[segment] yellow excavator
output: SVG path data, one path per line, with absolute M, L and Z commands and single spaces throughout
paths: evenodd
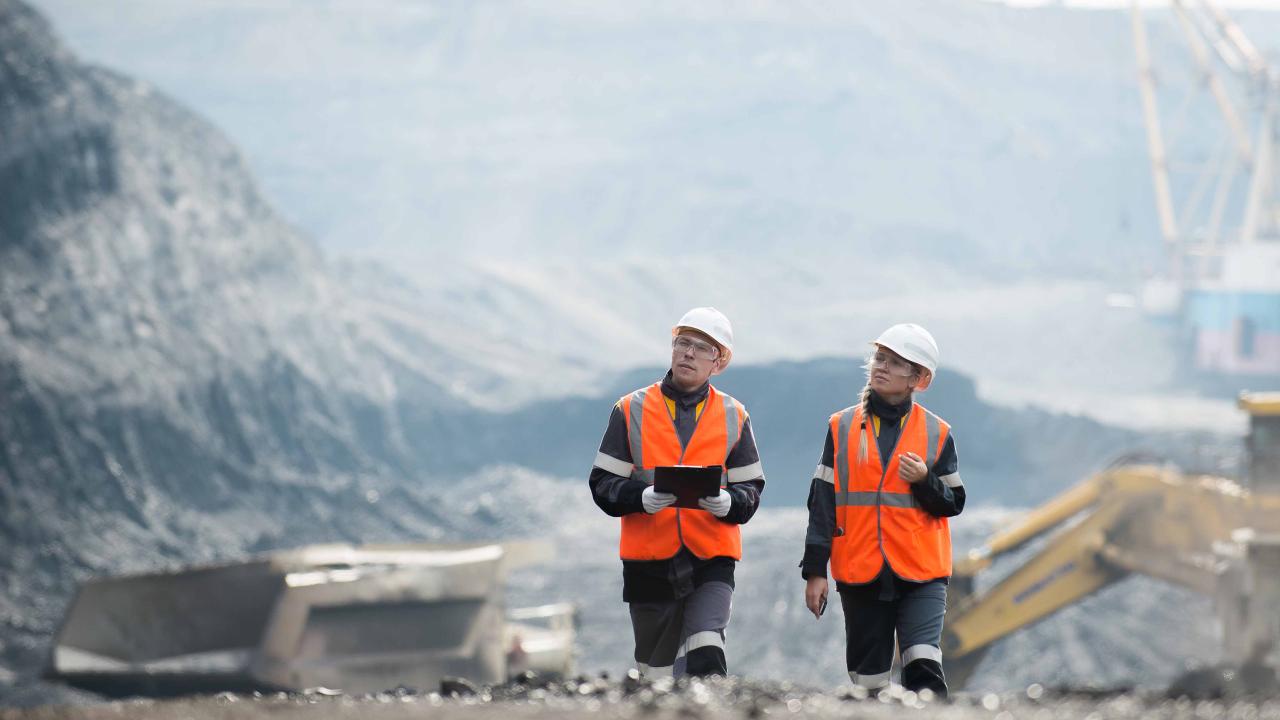
M 1185 474 L 1169 466 L 1146 464 L 1117 464 L 1088 478 L 995 535 L 955 563 L 952 584 L 953 601 L 946 616 L 943 649 L 948 680 L 955 687 L 962 687 L 995 642 L 1135 572 L 1211 595 L 1223 624 L 1224 658 L 1234 662 L 1259 659 L 1279 644 L 1280 624 L 1280 393 L 1241 394 L 1238 405 L 1249 414 L 1245 484 L 1220 477 Z M 974 594 L 974 577 L 998 559 L 1061 527 L 1031 559 L 981 595 Z

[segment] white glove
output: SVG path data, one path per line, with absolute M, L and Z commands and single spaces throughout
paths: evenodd
M 644 511 L 649 514 L 653 514 L 675 503 L 676 499 L 675 494 L 655 491 L 652 485 L 646 487 L 642 493 L 642 503 Z
M 698 506 L 719 518 L 723 518 L 730 512 L 732 498 L 726 490 L 722 488 L 717 496 L 700 498 L 698 501 Z

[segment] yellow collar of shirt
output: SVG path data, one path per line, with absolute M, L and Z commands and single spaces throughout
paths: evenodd
M 674 421 L 676 414 L 675 400 L 664 395 L 664 399 L 666 403 L 669 413 Z M 695 422 L 699 417 L 705 405 L 705 398 L 699 402 L 695 408 Z
M 880 433 L 880 417 L 873 414 L 872 418 L 873 430 L 877 438 Z M 899 419 L 899 430 L 904 426 L 906 419 L 906 415 Z

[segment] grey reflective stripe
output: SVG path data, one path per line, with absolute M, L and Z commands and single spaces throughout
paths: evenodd
M 631 477 L 639 480 L 647 484 L 652 485 L 654 481 L 654 469 L 637 468 L 631 473 Z
M 917 508 L 918 504 L 913 495 L 909 493 L 881 493 L 881 505 L 886 507 L 905 508 Z
M 959 473 L 952 473 L 938 478 L 948 487 L 953 488 L 963 486 L 963 482 Z
M 740 431 L 738 425 L 738 412 L 737 405 L 731 397 L 727 395 L 722 395 L 722 400 L 724 404 L 726 421 L 726 460 L 729 452 L 736 446 L 739 439 Z
M 837 497 L 837 505 L 851 506 L 870 507 L 880 504 L 886 507 L 905 508 L 914 508 L 919 507 L 912 493 L 894 493 L 870 491 L 861 491 L 859 492 L 846 492 Z
M 937 448 L 940 431 L 940 426 L 938 418 L 932 413 L 922 407 L 921 409 L 925 414 L 926 433 L 927 439 L 926 450 L 926 454 L 924 458 L 927 469 L 931 468 L 936 460 L 935 453 L 937 452 Z
M 926 644 L 918 644 L 908 647 L 902 654 L 902 664 L 905 665 L 917 660 L 925 659 L 940 663 L 942 662 L 942 651 L 937 647 Z
M 834 469 L 822 464 L 818 464 L 815 469 L 813 479 L 820 480 L 829 483 L 834 483 Z
M 632 473 L 634 469 L 634 465 L 614 457 L 602 452 L 598 452 L 594 462 L 594 466 L 612 474 L 624 477 L 629 477 Z
M 643 466 L 642 447 L 642 427 L 643 409 L 646 390 L 638 390 L 633 393 L 630 402 L 630 424 L 628 436 L 632 455 L 632 462 L 638 467 Z
M 763 477 L 762 463 L 758 461 L 750 465 L 734 468 L 727 469 L 727 479 L 729 483 L 736 483 L 748 481 Z
M 883 672 L 875 674 L 862 674 L 854 672 L 849 672 L 850 678 L 854 685 L 869 690 L 873 690 L 885 687 L 890 684 L 891 669 Z
M 846 492 L 841 493 L 837 498 L 836 506 L 857 506 L 870 507 L 876 505 L 878 493 L 874 491 Z
M 655 679 L 667 677 L 672 677 L 673 673 L 673 666 L 668 666 L 652 667 L 643 663 L 637 663 L 637 669 L 644 678 Z
M 848 447 L 848 441 L 849 433 L 856 411 L 853 406 L 843 411 L 839 419 L 837 431 L 840 437 L 832 439 L 836 447 L 837 473 L 837 479 L 840 484 L 845 502 L 837 501 L 837 505 L 848 504 L 849 487 L 851 479 L 849 469 L 849 456 L 851 451 L 856 452 L 856 447 Z
M 719 631 L 710 630 L 698 632 L 689 636 L 680 647 L 677 653 L 677 659 L 684 657 L 689 653 L 702 647 L 712 646 L 724 649 L 725 643 Z

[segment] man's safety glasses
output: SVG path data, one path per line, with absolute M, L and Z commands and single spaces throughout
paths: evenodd
M 719 349 L 715 346 L 709 343 L 683 335 L 673 338 L 672 345 L 674 351 L 678 353 L 683 354 L 691 350 L 696 358 L 704 360 L 713 360 L 717 358 L 719 354 Z

